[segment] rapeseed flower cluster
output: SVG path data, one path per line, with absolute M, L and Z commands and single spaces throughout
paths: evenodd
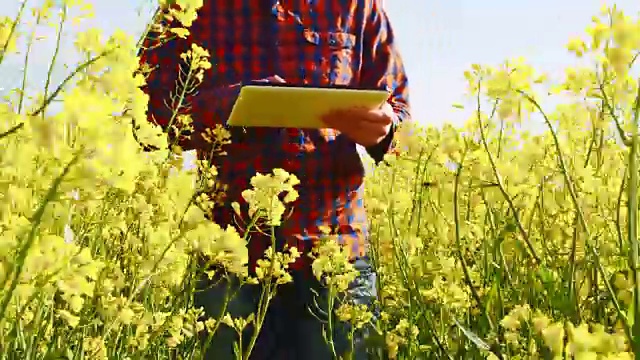
M 636 58 L 640 51 L 640 19 L 628 16 L 617 7 L 604 7 L 588 27 L 585 36 L 569 40 L 567 49 L 580 58 L 579 65 L 566 68 L 562 79 L 541 73 L 520 57 L 496 66 L 474 65 L 466 72 L 468 102 L 454 106 L 472 113 L 464 126 L 423 127 L 404 124 L 396 137 L 400 156 L 389 155 L 367 180 L 367 206 L 372 217 L 372 248 L 379 273 L 382 315 L 376 324 L 388 347 L 387 356 L 406 359 L 425 358 L 628 359 L 640 353 L 640 323 L 638 315 L 638 224 L 638 70 Z

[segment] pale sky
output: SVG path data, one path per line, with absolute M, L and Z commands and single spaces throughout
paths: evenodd
M 556 72 L 574 61 L 564 48 L 566 41 L 572 36 L 583 34 L 584 30 L 603 3 L 616 4 L 634 17 L 640 10 L 640 0 L 603 1 L 597 0 L 386 0 L 386 4 L 406 65 L 410 80 L 414 119 L 426 124 L 440 124 L 448 120 L 458 124 L 468 115 L 452 108 L 451 104 L 460 101 L 464 92 L 463 72 L 473 63 L 497 64 L 510 57 L 523 56 L 542 70 Z M 150 0 L 91 0 L 99 17 L 90 21 L 86 26 L 98 26 L 108 33 L 119 27 L 137 35 L 144 25 L 148 11 L 141 14 L 136 11 L 142 4 Z M 48 39 L 40 43 L 31 63 L 30 83 L 35 85 L 42 84 L 52 49 L 53 39 Z M 14 87 L 21 79 L 21 64 L 14 58 L 0 66 L 0 88 Z M 0 15 L 15 15 L 20 0 L 0 0 L 5 6 L 0 9 Z M 68 40 L 60 58 L 67 63 L 74 62 Z M 56 78 L 58 82 L 68 71 L 61 66 L 56 69 Z

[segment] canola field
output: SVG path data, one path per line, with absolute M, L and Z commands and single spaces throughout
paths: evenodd
M 343 304 L 333 316 L 357 328 L 373 326 L 375 342 L 389 359 L 633 359 L 640 355 L 640 257 L 638 239 L 638 204 L 640 85 L 636 61 L 640 48 L 640 20 L 612 7 L 585 21 L 585 35 L 568 40 L 567 49 L 576 55 L 576 65 L 565 69 L 563 78 L 549 78 L 518 58 L 491 65 L 473 65 L 465 74 L 471 115 L 464 127 L 403 125 L 397 134 L 398 154 L 389 155 L 366 180 L 373 260 L 378 274 L 380 316 L 375 317 L 365 308 Z M 268 252 L 255 277 L 247 276 L 247 239 L 231 228 L 206 220 L 206 213 L 216 199 L 206 195 L 216 187 L 216 169 L 201 161 L 191 170 L 183 170 L 184 155 L 166 135 L 166 131 L 189 129 L 191 118 L 177 115 L 171 129 L 161 129 L 146 121 L 147 98 L 141 90 L 146 69 L 139 69 L 137 39 L 119 31 L 105 39 L 96 28 L 78 33 L 74 46 L 84 60 L 62 83 L 47 83 L 35 94 L 19 88 L 0 102 L 0 359 L 198 359 L 206 342 L 198 335 L 227 325 L 239 330 L 253 324 L 252 342 L 260 329 L 266 306 L 279 286 L 292 280 L 286 266 L 300 254 L 293 248 L 284 253 Z M 204 254 L 242 279 L 246 286 L 264 285 L 261 307 L 249 319 L 205 318 L 192 305 L 197 257 Z M 244 194 L 256 221 L 275 227 L 285 214 L 285 203 L 296 198 L 296 178 L 276 168 L 272 174 L 257 174 Z M 17 18 L 0 18 L 0 61 L 16 54 L 19 42 L 28 42 L 32 34 L 17 27 L 30 11 L 41 25 L 64 31 L 77 20 L 53 9 L 54 1 L 32 10 L 25 3 Z M 325 277 L 335 297 L 355 275 L 345 253 L 329 240 L 319 247 L 313 273 Z M 181 10 L 171 10 L 172 28 L 148 27 L 160 37 L 185 36 L 199 6 L 198 1 L 180 0 Z M 195 44 L 184 56 L 190 75 L 183 86 L 198 87 L 204 70 L 210 69 L 209 53 Z M 80 0 L 66 0 L 63 5 L 91 17 L 91 8 Z M 220 127 L 209 136 L 216 149 L 229 139 Z M 543 131 L 531 134 L 520 125 L 538 121 Z M 551 98 L 560 105 L 542 107 Z M 153 145 L 153 151 L 144 151 L 140 144 Z M 60 111 L 47 111 L 61 101 Z M 248 359 L 250 349 L 237 358 Z

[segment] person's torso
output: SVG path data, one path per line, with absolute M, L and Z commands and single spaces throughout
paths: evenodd
M 205 79 L 202 90 L 278 75 L 291 84 L 358 86 L 362 56 L 362 38 L 366 0 L 301 0 L 276 2 L 267 0 L 236 0 L 232 1 L 206 1 L 198 17 L 205 16 L 191 28 L 191 40 L 209 50 L 211 55 L 212 74 Z M 318 233 L 318 226 L 329 225 L 338 233 L 356 239 L 360 237 L 366 222 L 362 207 L 362 184 L 364 169 L 355 142 L 333 130 L 269 129 L 249 129 L 225 148 L 227 154 L 213 160 L 219 171 L 219 180 L 227 185 L 227 202 L 242 201 L 241 192 L 250 186 L 248 181 L 256 172 L 269 173 L 275 168 L 281 168 L 296 175 L 300 179 L 299 198 L 293 205 L 294 211 L 283 227 L 285 233 L 303 238 Z M 228 221 L 228 209 L 221 209 L 219 221 Z
M 365 21 L 363 8 L 369 1 L 359 0 L 293 0 L 289 1 L 257 0 L 212 1 L 207 1 L 199 13 L 203 20 L 195 22 L 191 29 L 192 40 L 210 50 L 213 70 L 205 85 L 212 87 L 265 78 L 277 74 L 292 84 L 333 85 L 357 85 L 362 53 L 362 35 Z

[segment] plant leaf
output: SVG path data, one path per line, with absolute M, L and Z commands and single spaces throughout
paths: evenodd
M 454 321 L 456 325 L 470 341 L 474 343 L 478 348 L 482 350 L 488 351 L 490 350 L 490 346 L 482 339 L 476 334 L 470 330 L 461 325 L 458 321 L 454 319 Z

